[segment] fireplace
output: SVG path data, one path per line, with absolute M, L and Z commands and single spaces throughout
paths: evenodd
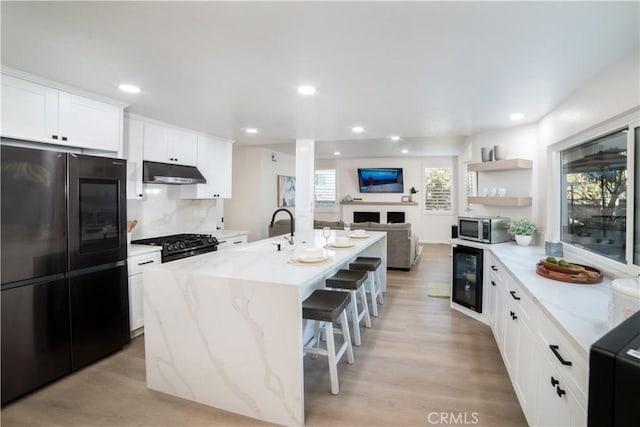
M 405 223 L 405 212 L 387 212 L 387 223 Z
M 373 222 L 380 223 L 380 213 L 378 212 L 373 212 L 355 211 L 353 214 L 353 222 L 355 223 L 366 222 Z

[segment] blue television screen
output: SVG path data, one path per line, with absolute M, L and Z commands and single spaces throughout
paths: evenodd
M 358 168 L 358 176 L 360 191 L 362 193 L 404 193 L 403 178 L 403 168 Z

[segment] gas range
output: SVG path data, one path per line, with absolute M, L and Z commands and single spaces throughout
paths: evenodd
M 218 241 L 215 237 L 205 234 L 179 234 L 173 235 L 132 241 L 133 244 L 139 244 L 157 246 L 162 246 L 161 256 L 162 262 L 166 262 L 215 251 L 217 251 Z

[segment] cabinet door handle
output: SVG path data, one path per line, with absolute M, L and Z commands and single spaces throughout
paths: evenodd
M 138 263 L 139 267 L 140 266 L 152 263 L 155 261 L 153 260 L 148 260 L 150 261 L 141 262 L 143 263 Z
M 496 285 L 495 281 L 491 281 L 492 286 L 496 286 Z
M 559 381 L 557 380 L 552 376 L 550 378 L 552 387 L 554 387 L 559 384 Z
M 52 139 L 56 139 L 57 141 L 58 137 L 57 135 L 56 135 L 52 135 Z
M 515 293 L 515 291 L 510 291 L 510 293 L 513 298 L 513 299 L 518 300 L 522 299 L 521 298 L 516 296 Z
M 562 389 L 558 386 L 556 388 L 556 392 L 559 398 L 566 394 L 566 391 Z
M 498 271 L 498 270 L 495 265 L 492 265 L 491 268 L 493 271 Z
M 517 320 L 518 316 L 512 311 L 510 311 L 510 315 L 513 320 Z
M 567 366 L 572 366 L 572 362 L 564 359 L 560 354 L 558 350 L 559 350 L 559 346 L 557 345 L 549 345 L 549 346 L 551 350 L 562 365 Z
M 233 242 L 233 244 L 240 244 L 244 242 L 241 241 L 237 241 Z
M 62 136 L 64 137 L 60 138 L 63 140 L 61 141 L 67 141 L 67 137 Z

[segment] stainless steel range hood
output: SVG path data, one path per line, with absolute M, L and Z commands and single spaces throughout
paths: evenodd
M 144 161 L 143 166 L 143 182 L 148 183 L 163 184 L 182 185 L 206 183 L 206 179 L 196 167 L 190 166 Z

